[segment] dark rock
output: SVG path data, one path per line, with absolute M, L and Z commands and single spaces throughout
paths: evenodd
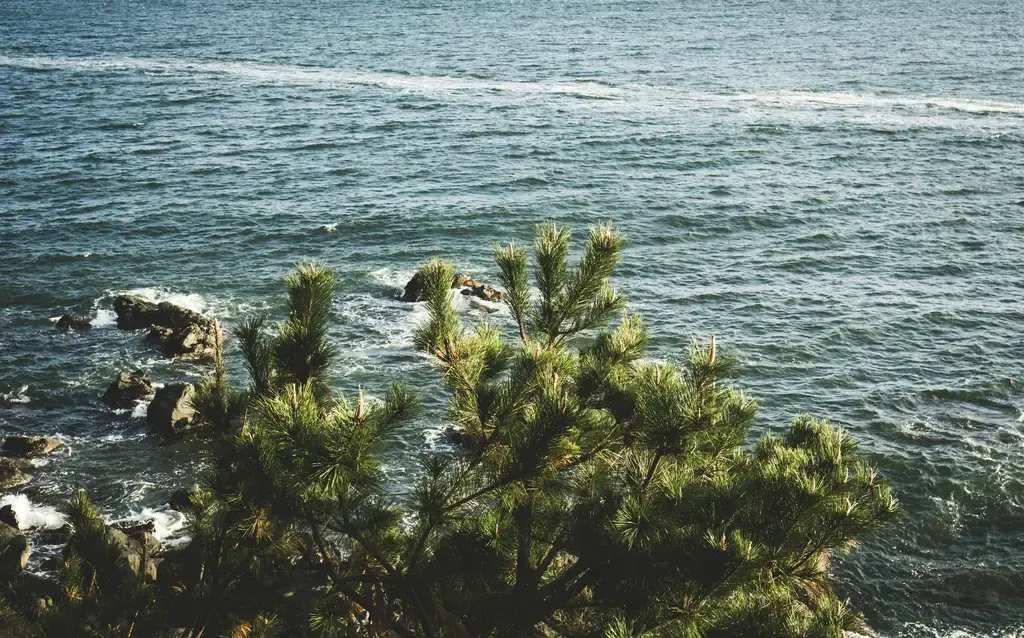
M 468 296 L 473 296 L 491 302 L 500 302 L 502 299 L 502 291 L 486 284 L 479 284 L 469 288 L 462 289 L 461 294 Z
M 36 437 L 20 435 L 7 436 L 2 446 L 0 446 L 0 453 L 6 456 L 23 458 L 37 456 L 46 455 L 63 446 L 63 443 L 57 439 L 50 437 Z
M 196 509 L 192 501 L 192 496 L 198 492 L 198 488 L 191 488 L 174 490 L 167 504 L 170 508 L 179 512 L 187 512 Z
M 158 347 L 165 355 L 187 358 L 205 358 L 213 355 L 217 337 L 216 323 L 214 319 L 168 302 L 154 304 L 134 296 L 122 295 L 114 299 L 114 309 L 118 316 L 117 324 L 121 329 L 130 330 L 148 328 L 147 341 Z
M 38 545 L 66 545 L 71 539 L 74 530 L 70 524 L 65 524 L 59 528 L 53 529 L 42 529 L 35 533 L 35 539 Z
M 168 435 L 179 434 L 188 430 L 191 426 L 195 411 L 191 404 L 191 399 L 194 393 L 194 386 L 189 383 L 171 383 L 157 390 L 147 412 L 147 423 Z
M 151 378 L 141 370 L 130 372 L 120 372 L 117 377 L 108 388 L 101 399 L 112 408 L 131 408 L 135 402 L 149 395 L 153 391 Z
M 31 550 L 26 536 L 15 528 L 5 523 L 0 523 L 0 577 L 12 577 L 21 572 L 26 566 Z
M 91 328 L 91 322 L 89 317 L 80 315 L 63 314 L 57 322 L 56 328 L 60 330 L 87 330 Z
M 157 305 L 137 297 L 129 295 L 120 295 L 114 299 L 113 305 L 117 318 L 117 327 L 123 330 L 135 330 L 159 324 L 161 318 Z
M 19 518 L 11 505 L 7 505 L 0 509 L 0 523 L 3 523 L 15 529 L 20 529 Z
M 423 294 L 424 278 L 421 272 L 418 270 L 406 285 L 400 301 L 409 302 L 417 302 L 423 300 Z

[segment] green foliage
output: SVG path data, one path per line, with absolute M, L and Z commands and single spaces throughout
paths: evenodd
M 396 384 L 377 402 L 358 392 L 353 400 L 331 392 L 326 381 L 335 349 L 327 340 L 336 277 L 328 268 L 301 265 L 288 280 L 288 318 L 274 329 L 263 317 L 242 322 L 233 332 L 250 378 L 245 389 L 231 388 L 221 362 L 193 400 L 216 457 L 202 489 L 194 493 L 187 511 L 191 543 L 166 560 L 155 585 L 118 566 L 121 555 L 92 505 L 80 494 L 67 507 L 76 531 L 62 578 L 63 591 L 47 614 L 25 614 L 17 596 L 4 596 L 0 616 L 21 619 L 29 635 L 119 635 L 133 622 L 153 635 L 175 626 L 183 636 L 369 636 L 478 637 L 841 636 L 860 620 L 833 592 L 828 573 L 830 560 L 888 521 L 899 509 L 886 483 L 859 455 L 851 436 L 826 422 L 802 415 L 781 435 L 766 434 L 749 444 L 758 405 L 729 383 L 730 363 L 711 342 L 695 342 L 678 363 L 645 360 L 648 333 L 641 318 L 624 312 L 624 299 L 610 283 L 625 240 L 609 225 L 593 227 L 577 261 L 570 263 L 571 235 L 564 227 L 539 225 L 531 259 L 527 248 L 514 244 L 494 249 L 512 325 L 485 322 L 466 327 L 452 305 L 454 264 L 434 259 L 420 270 L 429 318 L 413 335 L 416 346 L 432 356 L 450 399 L 448 418 L 463 446 L 423 458 L 419 481 L 406 499 L 394 500 L 376 454 L 381 443 L 417 411 L 417 397 Z M 71 633 L 31 633 L 45 620 Z

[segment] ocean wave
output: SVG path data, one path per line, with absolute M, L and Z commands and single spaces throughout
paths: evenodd
M 8 494 L 0 497 L 0 507 L 11 506 L 17 516 L 20 529 L 58 529 L 66 523 L 64 516 L 54 507 L 33 503 L 26 494 Z
M 27 393 L 29 386 L 27 385 L 22 385 L 19 390 L 6 393 L 0 393 L 0 405 L 25 404 L 29 403 L 31 400 Z
M 137 513 L 132 513 L 111 523 L 131 523 L 136 522 L 143 523 L 152 521 L 154 527 L 153 535 L 166 546 L 175 546 L 187 543 L 191 539 L 185 534 L 186 528 L 186 519 L 185 515 L 166 506 L 161 506 L 156 508 L 145 507 Z

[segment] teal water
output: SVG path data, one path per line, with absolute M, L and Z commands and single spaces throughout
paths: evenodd
M 759 428 L 775 430 L 803 410 L 830 417 L 855 433 L 869 456 L 894 483 L 907 512 L 900 523 L 835 567 L 844 592 L 885 636 L 1017 636 L 1024 616 L 1024 306 L 1024 4 L 1013 0 L 814 2 L 765 2 L 366 0 L 336 2 L 3 0 L 0 4 L 0 395 L 0 433 L 57 434 L 69 443 L 13 501 L 44 523 L 75 486 L 87 486 L 109 516 L 156 515 L 172 538 L 181 521 L 160 507 L 172 489 L 191 482 L 201 469 L 202 442 L 161 443 L 135 414 L 114 414 L 97 400 L 116 370 L 144 366 L 161 382 L 203 374 L 196 366 L 164 361 L 111 323 L 111 296 L 124 291 L 173 300 L 231 321 L 252 311 L 280 309 L 282 277 L 295 260 L 314 257 L 339 268 L 337 389 L 352 392 L 404 377 L 425 394 L 426 415 L 391 443 L 385 453 L 396 492 L 408 486 L 412 459 L 438 444 L 445 403 L 426 360 L 412 351 L 411 332 L 424 311 L 393 299 L 417 265 L 433 255 L 448 255 L 474 276 L 493 279 L 490 244 L 530 236 L 532 224 L 552 217 L 576 227 L 613 218 L 631 240 L 617 283 L 650 322 L 653 357 L 677 358 L 693 336 L 714 333 L 744 364 L 737 382 L 763 402 Z M 88 333 L 58 334 L 49 319 L 68 311 L 88 313 L 100 327 Z M 506 316 L 490 307 L 466 307 L 466 315 Z

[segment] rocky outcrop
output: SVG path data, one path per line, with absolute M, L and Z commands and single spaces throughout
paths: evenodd
M 16 529 L 20 529 L 20 522 L 14 508 L 10 505 L 6 505 L 2 508 L 0 508 L 0 522 Z
M 31 551 L 26 536 L 16 528 L 0 521 L 0 578 L 15 576 L 25 568 Z
M 491 302 L 500 302 L 502 299 L 502 291 L 487 284 L 478 284 L 471 287 L 464 288 L 460 291 L 462 295 L 476 297 Z
M 189 383 L 171 383 L 156 391 L 153 401 L 150 403 L 147 414 L 147 422 L 152 426 L 165 434 L 172 435 L 183 433 L 189 429 L 192 423 L 195 411 L 191 404 L 191 399 L 194 393 L 194 386 Z
M 453 277 L 452 289 L 461 289 L 461 295 L 474 296 L 487 301 L 501 301 L 502 297 L 501 291 L 485 283 L 473 280 L 467 273 L 458 273 Z M 424 300 L 424 278 L 422 272 L 418 271 L 406 285 L 401 300 L 407 302 L 418 302 Z
M 148 582 L 156 581 L 159 559 L 155 557 L 162 551 L 162 545 L 153 533 L 153 523 L 150 521 L 141 523 L 135 522 L 114 524 L 107 527 L 107 538 L 117 549 L 120 555 L 117 563 L 134 576 L 144 576 Z
M 184 488 L 176 490 L 173 492 L 167 504 L 170 508 L 179 512 L 188 512 L 195 509 L 192 499 L 200 490 L 196 487 L 191 488 Z
M 39 437 L 19 435 L 13 435 L 5 438 L 0 450 L 0 454 L 10 457 L 23 458 L 46 455 L 63 446 L 62 442 L 55 438 L 49 437 Z
M 0 490 L 9 489 L 23 485 L 31 481 L 31 477 L 24 471 L 28 465 L 28 462 L 20 459 L 0 458 Z
M 91 328 L 91 321 L 89 317 L 81 315 L 64 314 L 59 319 L 56 324 L 57 329 L 66 331 L 71 330 L 87 330 Z
M 124 330 L 148 329 L 146 341 L 158 347 L 166 356 L 188 358 L 204 358 L 212 356 L 215 348 L 217 327 L 214 319 L 185 308 L 166 302 L 156 304 L 131 295 L 121 295 L 114 299 L 114 309 L 117 314 L 117 326 Z
M 108 388 L 102 398 L 103 402 L 114 409 L 123 409 L 130 408 L 139 400 L 151 394 L 153 390 L 151 378 L 141 370 L 136 370 L 132 372 L 120 372 L 117 377 Z

